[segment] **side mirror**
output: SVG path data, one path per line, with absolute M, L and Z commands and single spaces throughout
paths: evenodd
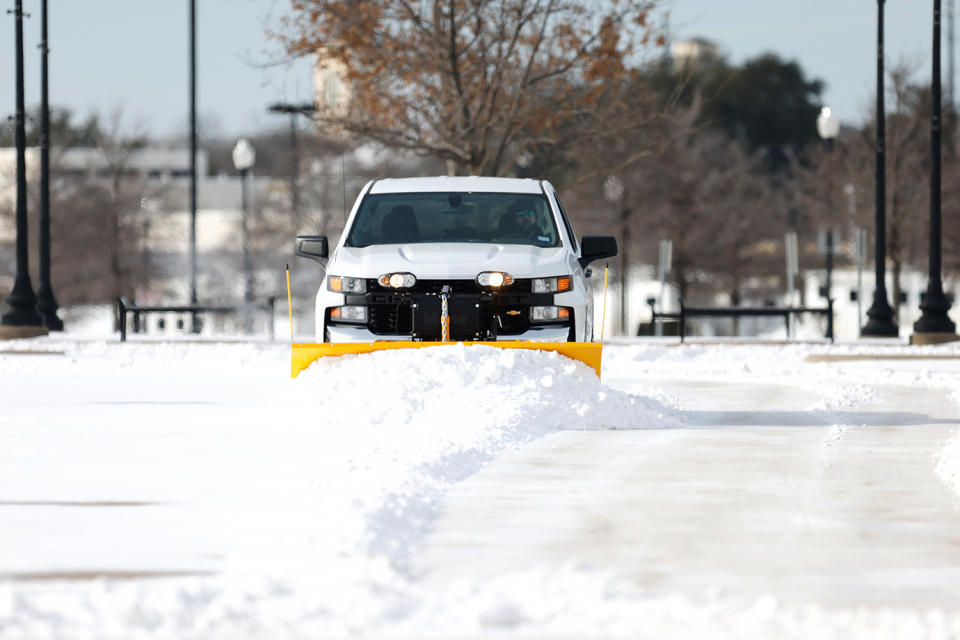
M 585 267 L 595 260 L 617 256 L 618 251 L 617 244 L 615 237 L 611 236 L 583 236 L 581 243 L 581 256 L 578 261 L 582 267 Z
M 326 236 L 322 235 L 303 235 L 296 238 L 294 255 L 315 260 L 319 262 L 329 257 L 328 241 Z

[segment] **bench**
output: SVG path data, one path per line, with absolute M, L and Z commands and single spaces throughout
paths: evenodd
M 691 317 L 780 317 L 784 319 L 787 335 L 789 336 L 793 316 L 801 314 L 825 315 L 827 322 L 825 337 L 834 342 L 833 321 L 833 299 L 828 299 L 826 307 L 780 307 L 772 306 L 750 307 L 688 307 L 681 299 L 680 304 L 680 311 L 668 313 L 656 311 L 653 303 L 648 301 L 651 310 L 653 327 L 662 319 L 677 319 L 679 323 L 679 334 L 681 343 L 685 341 L 686 333 L 686 320 Z
M 197 327 L 196 319 L 198 314 L 207 313 L 217 314 L 248 313 L 254 311 L 263 311 L 268 319 L 268 332 L 271 342 L 274 338 L 274 318 L 276 298 L 272 296 L 262 303 L 252 303 L 237 305 L 216 306 L 202 305 L 139 305 L 122 297 L 117 299 L 119 326 L 122 341 L 126 341 L 127 335 L 127 315 L 133 313 L 133 331 L 139 334 L 141 326 L 141 316 L 150 313 L 189 313 L 191 317 L 191 327 Z

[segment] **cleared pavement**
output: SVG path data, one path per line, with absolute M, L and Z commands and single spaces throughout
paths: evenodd
M 771 594 L 789 602 L 841 606 L 960 606 L 960 514 L 957 497 L 935 472 L 935 456 L 957 427 L 957 409 L 942 391 L 901 387 L 879 387 L 871 400 L 844 411 L 809 410 L 817 395 L 788 385 L 657 382 L 660 387 L 682 399 L 688 427 L 664 430 L 560 432 L 502 458 L 453 489 L 419 559 L 428 581 L 444 582 L 455 577 L 490 577 L 515 571 L 568 564 L 619 573 L 654 593 L 678 593 L 695 596 L 713 591 L 747 597 Z

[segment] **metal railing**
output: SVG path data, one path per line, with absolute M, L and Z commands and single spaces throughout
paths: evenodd
M 677 319 L 679 323 L 679 335 L 681 343 L 685 341 L 686 333 L 686 325 L 688 317 L 780 317 L 784 319 L 787 336 L 789 336 L 793 317 L 799 314 L 807 314 L 822 315 L 826 317 L 827 323 L 825 337 L 834 342 L 833 321 L 833 300 L 828 298 L 826 307 L 776 307 L 772 306 L 754 307 L 721 307 L 717 308 L 699 307 L 687 307 L 681 299 L 679 312 L 657 312 L 653 303 L 648 303 L 652 313 L 651 326 L 655 327 L 657 323 L 665 319 Z
M 272 342 L 275 338 L 274 321 L 276 297 L 271 296 L 265 302 L 218 306 L 208 305 L 139 305 L 122 297 L 117 299 L 120 340 L 126 342 L 128 329 L 128 314 L 133 314 L 133 331 L 139 334 L 143 321 L 143 316 L 153 313 L 189 313 L 191 317 L 191 326 L 196 326 L 196 317 L 200 314 L 242 314 L 260 311 L 265 313 L 267 320 L 268 337 Z

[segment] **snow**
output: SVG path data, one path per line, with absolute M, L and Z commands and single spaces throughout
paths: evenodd
M 654 401 L 606 388 L 586 366 L 554 354 L 458 346 L 319 361 L 293 381 L 286 378 L 288 351 L 283 346 L 48 341 L 39 345 L 48 355 L 0 356 L 0 376 L 4 378 L 0 499 L 9 502 L 143 502 L 176 508 L 186 520 L 158 533 L 154 519 L 119 519 L 113 524 L 132 539 L 152 542 L 118 549 L 102 549 L 94 521 L 113 507 L 83 506 L 97 517 L 70 517 L 81 536 L 66 546 L 58 535 L 37 541 L 33 529 L 7 529 L 0 564 L 9 574 L 95 572 L 105 561 L 113 572 L 217 572 L 231 577 L 212 581 L 246 585 L 242 597 L 203 581 L 179 580 L 174 590 L 215 590 L 219 595 L 193 619 L 194 596 L 160 596 L 161 612 L 115 620 L 66 616 L 66 628 L 119 625 L 187 616 L 183 633 L 208 631 L 203 620 L 222 608 L 221 598 L 269 597 L 274 582 L 285 585 L 305 579 L 322 581 L 309 590 L 329 593 L 327 624 L 335 624 L 353 604 L 351 588 L 365 592 L 355 600 L 378 602 L 372 594 L 399 580 L 408 555 L 426 530 L 447 486 L 465 477 L 496 455 L 557 429 L 624 428 L 671 425 L 672 417 Z M 43 603 L 48 589 L 16 582 L 5 585 L 7 610 L 0 607 L 0 628 L 14 623 L 12 634 L 38 635 L 36 624 L 51 618 L 11 604 L 28 593 Z M 144 588 L 122 584 L 62 588 L 66 599 L 79 598 L 76 608 L 108 614 L 114 602 L 145 606 L 141 598 L 124 594 Z M 63 506 L 30 506 L 50 525 L 61 525 Z M 145 546 L 173 547 L 170 559 L 154 555 L 144 564 Z M 22 506 L 6 506 L 8 525 Z M 51 400 L 50 376 L 60 388 Z
M 936 471 L 945 482 L 960 496 L 960 430 L 945 445 L 936 459 Z
M 751 344 L 702 343 L 679 346 L 671 342 L 633 343 L 605 353 L 604 368 L 605 380 L 648 379 L 652 377 L 681 377 L 686 380 L 718 380 L 752 382 L 777 380 L 787 381 L 822 394 L 822 405 L 837 408 L 856 405 L 871 394 L 869 387 L 878 385 L 925 386 L 960 392 L 960 342 L 936 346 L 913 347 L 890 341 L 830 345 L 825 343 Z M 808 362 L 807 357 L 824 355 L 841 356 L 863 356 L 867 359 L 829 362 Z M 949 357 L 955 359 L 883 359 L 884 356 L 920 356 Z
M 710 590 L 698 596 L 657 592 L 610 568 L 571 563 L 505 571 L 490 579 L 465 575 L 441 584 L 427 579 L 420 555 L 452 490 L 493 462 L 563 432 L 686 428 L 693 415 L 675 393 L 679 385 L 697 381 L 754 384 L 786 381 L 810 394 L 795 419 L 807 415 L 833 425 L 823 438 L 825 448 L 844 446 L 850 410 L 879 400 L 890 385 L 960 393 L 960 365 L 951 360 L 807 363 L 809 354 L 914 353 L 960 355 L 960 346 L 909 348 L 899 344 L 671 345 L 665 340 L 606 346 L 603 383 L 585 366 L 553 353 L 452 346 L 321 360 L 290 381 L 288 347 L 280 344 L 135 341 L 125 344 L 92 338 L 98 329 L 87 326 L 82 336 L 11 342 L 0 347 L 0 638 L 521 637 L 729 637 L 960 638 L 960 616 L 950 609 L 800 606 L 762 592 L 751 598 Z M 959 495 L 960 435 L 955 435 L 928 464 Z

